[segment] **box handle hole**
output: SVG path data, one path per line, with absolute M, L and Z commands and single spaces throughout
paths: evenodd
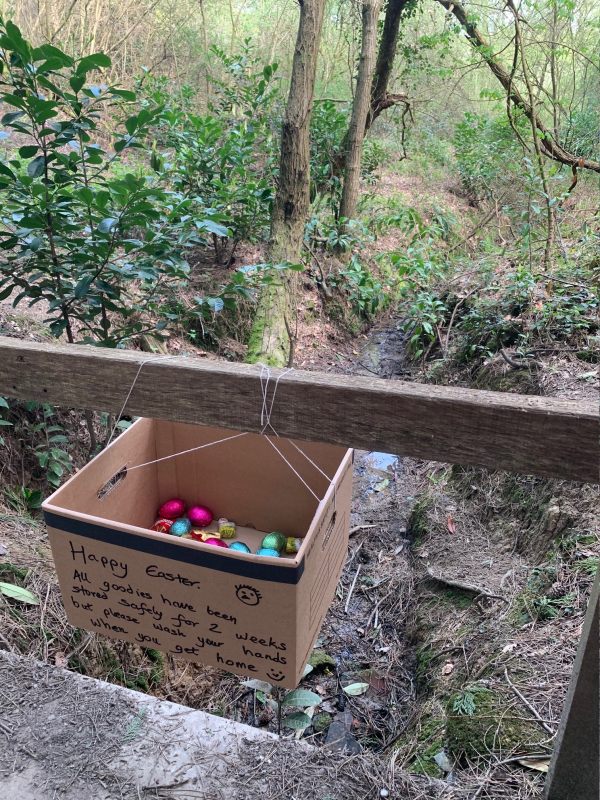
M 97 492 L 97 496 L 99 500 L 103 500 L 123 482 L 127 475 L 127 467 L 123 466 L 120 470 L 115 473 Z

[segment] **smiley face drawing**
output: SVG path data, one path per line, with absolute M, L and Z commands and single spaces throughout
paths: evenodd
M 279 682 L 283 680 L 285 676 L 283 672 L 278 670 L 272 669 L 266 673 L 268 678 L 277 682 Z
M 236 596 L 241 602 L 249 606 L 255 606 L 259 604 L 262 597 L 261 593 L 250 585 L 236 585 Z

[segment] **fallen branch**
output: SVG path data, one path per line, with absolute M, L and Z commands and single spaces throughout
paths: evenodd
M 501 595 L 495 594 L 485 587 L 445 576 L 440 573 L 435 572 L 431 567 L 427 567 L 427 573 L 428 577 L 435 581 L 451 587 L 474 593 L 478 596 L 483 596 L 487 598 L 498 599 L 503 601 L 509 603 L 508 599 Z
M 546 731 L 552 736 L 556 735 L 556 731 L 542 719 L 539 713 L 531 703 L 524 696 L 512 682 L 509 677 L 507 669 L 505 666 L 504 672 L 507 682 L 511 689 L 515 694 L 524 704 L 534 716 L 535 718 Z
M 362 567 L 362 564 L 359 563 L 353 580 L 348 593 L 344 609 L 344 611 L 347 615 L 349 609 L 349 605 L 357 580 Z

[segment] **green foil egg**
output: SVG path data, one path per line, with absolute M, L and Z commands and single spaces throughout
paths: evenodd
M 234 551 L 246 553 L 251 553 L 250 548 L 244 543 L 240 541 L 234 541 L 229 545 L 229 549 Z
M 275 557 L 279 557 L 280 553 L 276 550 L 272 548 L 262 547 L 256 552 L 256 555 L 262 556 Z
M 276 531 L 266 534 L 261 543 L 261 548 L 272 549 L 276 550 L 279 554 L 284 551 L 286 544 L 286 538 L 284 534 Z
M 294 554 L 298 553 L 301 547 L 302 543 L 302 539 L 295 537 L 287 537 L 286 541 L 285 550 L 286 554 Z
M 169 533 L 175 536 L 181 537 L 190 532 L 192 527 L 189 519 L 183 517 L 176 520 L 175 521 L 170 528 Z

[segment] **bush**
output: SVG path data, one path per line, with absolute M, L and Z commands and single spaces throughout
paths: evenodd
M 131 109 L 136 94 L 113 86 L 88 84 L 89 73 L 111 66 L 109 57 L 99 52 L 76 60 L 50 44 L 32 48 L 13 23 L 0 21 L 0 102 L 14 109 L 3 115 L 2 125 L 26 139 L 15 157 L 0 163 L 0 248 L 5 252 L 0 267 L 0 300 L 15 294 L 13 304 L 46 302 L 50 329 L 54 335 L 112 346 L 147 330 L 161 330 L 166 322 L 156 321 L 165 298 L 187 275 L 188 265 L 179 252 L 188 244 L 200 240 L 190 223 L 189 200 L 142 173 L 135 174 L 122 164 L 125 151 L 143 148 L 148 129 L 161 113 L 161 108 L 148 106 L 128 116 L 115 132 L 112 154 L 93 140 L 103 108 L 115 113 L 122 105 Z
M 276 106 L 279 92 L 276 76 L 277 64 L 260 66 L 248 40 L 241 55 L 230 57 L 217 48 L 212 50 L 225 74 L 224 80 L 212 82 L 216 98 L 210 103 L 208 113 L 201 115 L 193 113 L 187 103 L 171 103 L 162 118 L 158 134 L 165 139 L 168 150 L 156 159 L 157 170 L 170 180 L 177 191 L 192 202 L 195 215 L 203 218 L 202 231 L 210 234 L 218 264 L 228 266 L 233 263 L 236 250 L 241 241 L 253 242 L 267 236 L 273 199 L 277 154 L 277 137 L 273 127 L 278 117 Z

